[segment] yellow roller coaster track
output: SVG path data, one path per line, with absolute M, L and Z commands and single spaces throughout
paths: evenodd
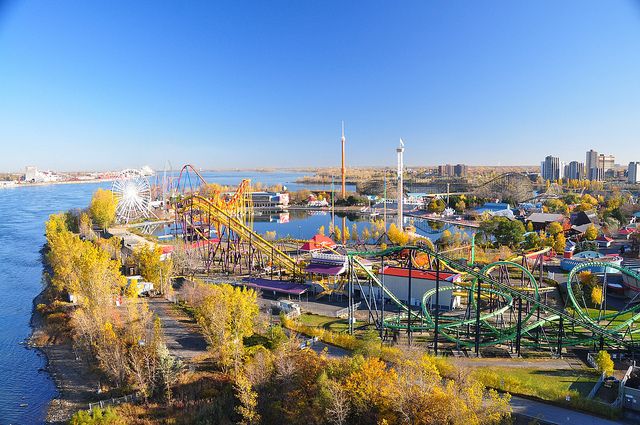
M 273 244 L 265 239 L 246 225 L 239 219 L 213 203 L 209 200 L 199 195 L 192 194 L 187 196 L 181 201 L 183 205 L 178 212 L 179 216 L 188 212 L 190 209 L 203 212 L 213 222 L 227 227 L 242 239 L 246 241 L 250 241 L 252 245 L 262 253 L 271 259 L 272 265 L 281 267 L 288 272 L 294 274 L 300 271 L 297 262 L 291 257 L 282 251 Z

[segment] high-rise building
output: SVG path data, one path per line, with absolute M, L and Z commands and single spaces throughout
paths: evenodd
M 615 167 L 615 157 L 612 155 L 599 154 L 598 157 L 598 168 L 601 168 L 605 174 L 606 173 L 612 171 L 614 171 Z
M 581 163 L 576 161 L 572 161 L 565 166 L 565 177 L 569 179 L 576 180 L 581 180 L 585 178 L 585 167 L 584 163 Z
M 564 178 L 564 163 L 560 161 L 559 157 L 547 156 L 542 164 L 541 171 L 542 176 L 544 180 L 556 180 Z
M 463 164 L 458 164 L 454 166 L 454 175 L 457 177 L 465 177 L 467 174 L 467 165 Z
M 454 165 L 448 164 L 443 165 L 438 165 L 438 175 L 441 177 L 462 177 L 466 176 L 467 172 L 467 166 L 463 164 L 458 164 Z
M 602 178 L 598 178 L 598 153 L 592 149 L 586 152 L 585 170 L 586 178 L 590 180 L 599 180 Z
M 628 168 L 628 183 L 637 184 L 635 183 L 640 183 L 640 162 L 630 162 Z

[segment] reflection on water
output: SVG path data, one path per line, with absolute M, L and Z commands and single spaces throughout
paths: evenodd
M 309 239 L 319 232 L 320 227 L 324 227 L 324 232 L 328 235 L 332 221 L 337 227 L 342 227 L 342 217 L 346 217 L 346 224 L 351 234 L 355 225 L 360 236 L 366 228 L 372 233 L 375 227 L 371 220 L 382 220 L 379 216 L 374 218 L 363 214 L 337 214 L 333 217 L 330 211 L 289 210 L 276 212 L 256 211 L 253 222 L 253 227 L 256 232 L 263 235 L 267 232 L 276 232 L 276 238 Z M 443 232 L 447 230 L 452 233 L 460 232 L 471 235 L 470 230 L 451 224 L 445 224 L 423 220 L 414 220 L 410 217 L 405 217 L 405 225 L 413 224 L 416 228 L 416 233 L 434 240 L 439 239 Z M 143 227 L 146 233 L 154 235 L 161 241 L 167 241 L 182 233 L 180 226 L 176 227 L 176 223 L 167 223 L 165 224 L 154 224 Z

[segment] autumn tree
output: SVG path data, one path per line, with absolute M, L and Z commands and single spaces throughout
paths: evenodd
M 115 222 L 116 214 L 117 200 L 111 191 L 100 188 L 94 193 L 89 206 L 89 214 L 94 223 L 103 229 L 105 229 Z
M 609 376 L 613 373 L 614 369 L 614 364 L 608 352 L 604 350 L 598 352 L 595 359 L 596 370 Z
M 208 290 L 208 294 L 196 304 L 196 316 L 211 350 L 219 364 L 226 369 L 238 370 L 243 354 L 243 339 L 252 335 L 259 311 L 257 303 L 257 295 L 254 290 L 236 287 L 226 284 L 212 285 Z
M 587 228 L 584 235 L 586 240 L 592 241 L 596 239 L 598 235 L 598 231 L 594 224 L 590 224 Z
M 428 211 L 432 213 L 441 213 L 445 210 L 446 206 L 445 202 L 442 199 L 438 198 L 433 198 L 429 203 L 427 207 Z
M 409 241 L 409 237 L 407 233 L 399 229 L 394 222 L 389 227 L 387 234 L 391 242 L 397 245 L 401 246 L 406 245 Z
M 152 246 L 145 244 L 140 247 L 135 249 L 133 255 L 133 260 L 138 268 L 140 274 L 145 280 L 154 284 L 161 294 L 169 293 L 171 289 L 171 276 L 173 269 L 173 262 L 170 257 L 162 258 L 162 249 L 156 245 Z

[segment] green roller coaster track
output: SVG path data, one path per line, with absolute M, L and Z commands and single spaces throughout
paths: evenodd
M 621 266 L 591 262 L 580 265 L 570 272 L 567 287 L 568 296 L 572 305 L 571 309 L 558 308 L 542 301 L 537 280 L 529 270 L 521 265 L 510 261 L 500 261 L 478 269 L 455 261 L 426 247 L 402 246 L 379 251 L 352 252 L 348 254 L 354 267 L 364 272 L 373 283 L 381 288 L 385 295 L 399 308 L 400 312 L 383 320 L 380 324 L 385 328 L 396 330 L 419 331 L 434 331 L 435 321 L 429 309 L 431 298 L 436 295 L 436 289 L 429 290 L 423 295 L 421 311 L 417 312 L 409 308 L 404 301 L 388 290 L 373 272 L 362 264 L 358 257 L 386 257 L 407 250 L 411 253 L 423 252 L 444 264 L 454 264 L 455 268 L 465 275 L 465 282 L 455 283 L 448 282 L 438 288 L 442 292 L 460 290 L 468 291 L 470 308 L 474 310 L 475 318 L 470 314 L 465 318 L 439 315 L 439 334 L 448 340 L 461 346 L 487 346 L 511 342 L 519 338 L 518 344 L 537 347 L 576 346 L 593 344 L 596 340 L 614 347 L 632 350 L 640 348 L 640 341 L 634 341 L 632 336 L 640 330 L 633 327 L 640 318 L 640 304 L 624 311 L 603 315 L 597 323 L 579 304 L 572 290 L 571 281 L 578 272 L 589 267 L 606 265 L 640 280 L 640 274 Z M 529 291 L 514 287 L 491 276 L 490 271 L 499 266 L 515 268 L 529 280 L 531 285 Z M 516 324 L 501 328 L 497 326 L 500 316 L 515 310 L 515 302 L 526 303 L 529 307 Z M 480 290 L 485 297 L 493 297 L 501 303 L 501 307 L 487 312 L 478 306 L 475 294 Z M 476 330 L 481 336 L 476 340 L 470 340 L 471 334 L 464 329 L 478 323 L 482 326 Z M 611 326 L 613 320 L 625 313 L 624 320 Z M 460 336 L 466 332 L 467 340 Z M 601 322 L 608 319 L 606 325 Z

